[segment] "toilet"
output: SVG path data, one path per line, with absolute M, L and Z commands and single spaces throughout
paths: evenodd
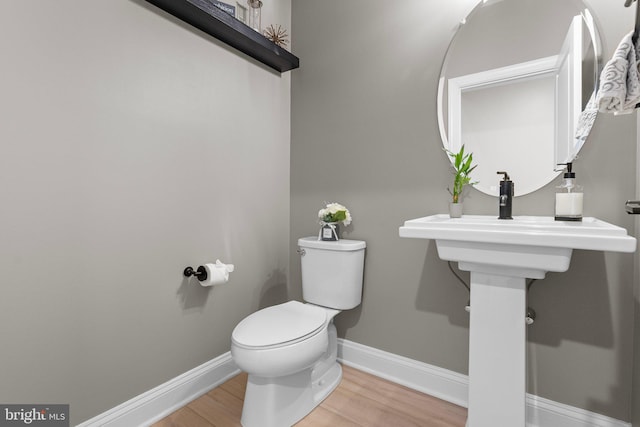
M 291 426 L 307 415 L 336 388 L 342 377 L 342 369 L 337 360 L 337 335 L 333 318 L 343 310 L 353 309 L 361 303 L 362 294 L 365 242 L 355 240 L 319 241 L 316 236 L 298 239 L 298 250 L 301 260 L 303 299 L 307 302 L 291 301 L 262 309 L 248 316 L 237 325 L 232 333 L 231 354 L 237 366 L 248 374 L 248 379 L 241 419 L 242 427 L 286 427 Z

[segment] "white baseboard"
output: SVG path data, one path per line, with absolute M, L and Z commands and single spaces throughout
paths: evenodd
M 116 427 L 149 426 L 234 376 L 240 372 L 228 352 L 193 369 L 106 412 L 79 424 L 78 427 Z M 344 364 L 466 408 L 468 391 L 468 376 L 343 339 L 338 339 L 338 358 Z M 527 427 L 631 427 L 631 424 L 585 410 L 528 394 L 526 398 L 527 402 Z
M 616 419 L 582 409 L 574 407 L 550 400 L 533 395 L 527 393 L 527 427 L 628 427 L 632 427 L 631 423 L 624 422 Z
M 240 372 L 232 360 L 230 352 L 228 352 L 162 384 L 157 387 L 127 401 L 116 407 L 78 425 L 77 427 L 119 427 L 148 426 L 158 421 L 171 413 L 214 388 Z
M 407 358 L 343 339 L 338 339 L 338 358 L 344 364 L 413 389 L 467 408 L 468 384 L 468 377 L 464 375 Z M 527 421 L 527 427 L 631 427 L 631 424 L 582 409 L 559 403 L 533 395 L 527 394 L 526 399 Z
M 411 359 L 339 338 L 338 343 L 338 359 L 344 364 L 393 382 L 455 404 L 460 406 L 467 407 L 468 385 L 468 380 L 467 376 Z

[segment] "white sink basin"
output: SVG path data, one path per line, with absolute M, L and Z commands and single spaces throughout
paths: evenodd
M 494 216 L 466 215 L 461 218 L 451 218 L 443 214 L 408 220 L 400 229 L 400 237 L 450 240 L 523 245 L 623 252 L 635 252 L 636 239 L 627 235 L 625 229 L 591 217 L 583 218 L 582 222 L 555 221 L 553 217 L 533 216 L 515 216 L 513 220 L 499 220 Z
M 553 217 L 527 216 L 516 217 L 512 220 L 500 220 L 493 216 L 482 216 L 470 215 L 452 219 L 447 215 L 434 215 L 406 221 L 399 231 L 400 237 L 432 239 L 436 241 L 439 255 L 443 260 L 459 262 L 459 267 L 464 270 L 505 274 L 517 277 L 544 278 L 546 271 L 563 272 L 568 270 L 573 249 L 580 249 L 625 252 L 635 252 L 636 239 L 628 235 L 625 229 L 591 217 L 583 218 L 582 222 L 555 221 Z
M 568 270 L 573 249 L 625 252 L 635 252 L 636 239 L 628 235 L 625 229 L 594 218 L 583 218 L 582 222 L 555 221 L 553 217 L 522 216 L 509 220 L 500 220 L 493 216 L 479 216 L 469 215 L 453 219 L 446 215 L 434 215 L 406 221 L 399 231 L 401 237 L 429 239 L 435 240 L 440 258 L 450 261 L 457 261 L 460 269 L 470 271 L 470 318 L 468 427 L 493 427 L 498 426 L 525 427 L 526 357 L 525 347 L 526 339 L 525 313 L 526 309 L 526 278 L 543 279 L 547 271 L 562 272 Z

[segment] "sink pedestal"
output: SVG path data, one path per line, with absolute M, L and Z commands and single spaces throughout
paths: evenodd
M 469 398 L 467 427 L 525 426 L 526 362 L 525 348 L 526 344 L 526 278 L 521 278 L 488 274 L 471 271 L 471 296 L 469 352 Z
M 498 244 L 491 242 L 477 242 L 436 239 L 436 245 L 440 259 L 458 262 L 459 269 L 470 272 L 469 390 L 467 427 L 494 427 L 499 426 L 526 427 L 526 316 L 527 278 L 543 279 L 548 271 L 562 272 L 568 270 L 573 249 L 514 244 Z
M 439 257 L 444 260 L 458 262 L 459 269 L 471 272 L 469 364 L 469 380 L 468 427 L 525 427 L 526 365 L 526 279 L 544 279 L 546 272 L 565 272 L 569 267 L 573 249 L 611 251 L 632 253 L 636 249 L 636 240 L 624 229 L 594 218 L 585 217 L 582 222 L 569 222 L 555 221 L 553 217 L 516 217 L 512 220 L 499 220 L 492 216 L 468 215 L 453 219 L 446 215 L 435 215 L 406 221 L 399 231 L 401 237 L 435 240 Z

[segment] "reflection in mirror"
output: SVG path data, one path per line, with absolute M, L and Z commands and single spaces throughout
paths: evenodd
M 438 116 L 443 144 L 450 151 L 457 152 L 462 144 L 473 154 L 478 166 L 474 173 L 475 187 L 486 194 L 497 195 L 499 180 L 495 171 L 507 170 L 515 183 L 516 196 L 536 191 L 560 174 L 555 165 L 572 160 L 581 148 L 583 140 L 575 137 L 578 118 L 595 90 L 598 74 L 599 40 L 592 16 L 581 0 L 485 0 L 478 5 L 459 28 L 449 48 L 442 70 L 438 95 Z

